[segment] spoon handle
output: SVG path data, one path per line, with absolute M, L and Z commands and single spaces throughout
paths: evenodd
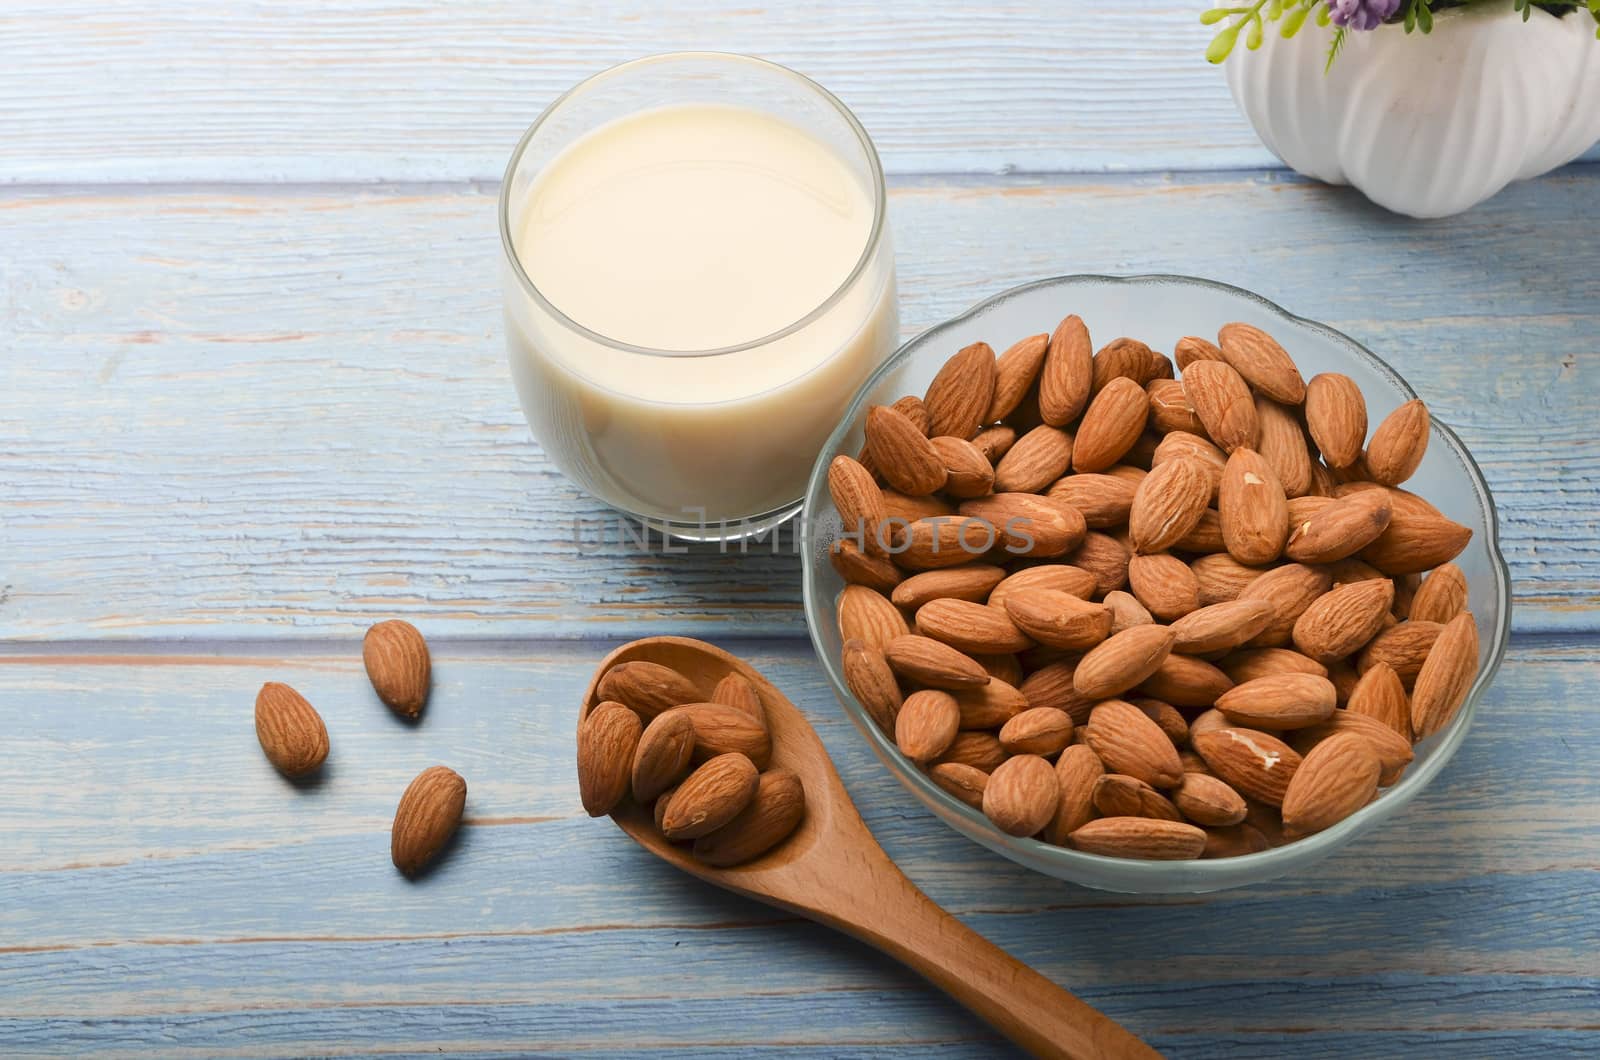
M 870 892 L 838 905 L 830 918 L 838 928 L 906 964 L 1034 1056 L 1075 1060 L 1159 1060 L 1161 1055 L 1110 1018 L 980 936 L 931 900 L 886 858 L 869 876 Z

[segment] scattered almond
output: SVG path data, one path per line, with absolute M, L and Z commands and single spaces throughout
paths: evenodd
M 293 778 L 305 776 L 319 769 L 329 753 L 329 739 L 323 719 L 307 700 L 290 686 L 276 682 L 265 682 L 259 691 L 255 703 L 254 719 L 258 741 L 269 762 L 284 775 Z
M 396 867 L 407 876 L 417 876 L 443 851 L 456 831 L 463 813 L 467 789 L 466 783 L 460 775 L 443 766 L 433 766 L 421 772 L 409 785 L 401 797 L 391 828 L 391 858 Z M 639 723 L 630 711 L 619 708 L 621 714 L 631 717 L 635 726 Z
M 408 719 L 418 718 L 427 701 L 431 680 L 431 659 L 425 640 L 415 627 L 403 620 L 389 620 L 373 625 L 366 633 L 363 644 L 363 661 L 370 680 L 380 699 L 396 713 Z

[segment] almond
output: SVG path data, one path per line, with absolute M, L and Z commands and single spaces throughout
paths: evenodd
M 1007 576 L 1004 568 L 986 564 L 966 564 L 945 569 L 925 571 L 906 578 L 891 591 L 891 602 L 902 608 L 915 609 L 930 601 L 946 597 L 981 602 L 988 598 L 989 594 Z
M 1479 654 L 1479 637 L 1476 623 L 1471 611 L 1463 611 L 1444 625 L 1418 675 L 1412 695 L 1411 708 L 1412 726 L 1416 740 L 1426 739 L 1446 726 L 1464 701 L 1477 673 Z
M 1394 587 L 1390 580 L 1381 579 L 1361 581 L 1334 588 L 1313 602 L 1294 623 L 1293 632 L 1294 645 L 1304 654 L 1325 663 L 1342 658 L 1358 650 L 1380 630 L 1393 601 Z
M 1236 825 L 1245 819 L 1247 806 L 1242 796 L 1220 779 L 1207 774 L 1186 772 L 1181 783 L 1172 793 L 1173 804 L 1187 818 L 1196 824 L 1212 827 Z
M 1297 367 L 1282 346 L 1265 331 L 1245 323 L 1229 323 L 1219 330 L 1218 345 L 1223 357 L 1250 385 L 1275 401 L 1287 405 L 1300 405 L 1306 398 L 1306 385 Z
M 1230 724 L 1222 713 L 1214 708 L 1203 711 L 1195 716 L 1189 727 L 1190 742 L 1202 734 L 1228 728 Z M 1193 771 L 1191 766 L 1186 763 L 1185 768 L 1186 772 Z
M 1226 546 L 1222 531 L 1220 516 L 1216 509 L 1208 508 L 1203 513 L 1193 529 L 1172 546 L 1176 551 L 1182 552 L 1211 554 L 1216 553 L 1225 554 Z
M 1004 608 L 1006 601 L 1012 594 L 1029 590 L 1042 589 L 1059 591 L 1087 600 L 1096 594 L 1097 586 L 1094 576 L 1081 568 L 1067 564 L 1042 564 L 1020 569 L 1008 575 L 994 587 L 987 600 L 990 606 Z
M 1221 661 L 1220 666 L 1237 685 L 1260 677 L 1284 673 L 1302 673 L 1325 677 L 1329 674 L 1326 666 L 1294 650 L 1281 648 L 1257 648 L 1233 652 Z
M 631 787 L 635 801 L 643 805 L 655 798 L 682 779 L 688 773 L 695 744 L 695 729 L 687 713 L 669 712 L 654 718 L 638 738 L 631 765 Z M 583 759 L 580 754 L 580 788 L 584 771 Z
M 1291 563 L 1263 572 L 1239 593 L 1239 599 L 1263 599 L 1275 607 L 1275 617 L 1262 633 L 1248 643 L 1252 647 L 1274 647 L 1289 643 L 1294 625 L 1311 604 L 1327 592 L 1333 579 L 1326 571 L 1299 563 Z
M 1128 577 L 1131 590 L 1140 603 L 1148 609 L 1158 620 L 1171 621 L 1199 608 L 1199 583 L 1193 572 L 1180 560 L 1168 553 L 1135 555 L 1129 562 Z
M 1275 731 L 1303 728 L 1326 720 L 1336 710 L 1337 698 L 1335 689 L 1329 678 L 1308 674 L 1277 674 L 1258 678 L 1235 686 L 1217 699 L 1216 706 L 1233 725 Z
M 1200 360 L 1213 360 L 1220 361 L 1224 359 L 1220 349 L 1208 339 L 1192 336 L 1187 336 L 1179 339 L 1174 348 L 1174 359 L 1179 370 L 1186 370 L 1191 363 Z
M 737 708 L 710 701 L 680 705 L 666 714 L 682 714 L 688 717 L 695 731 L 694 761 L 701 762 L 724 754 L 739 753 L 750 759 L 760 768 L 765 768 L 771 753 L 771 740 L 766 725 Z
M 1234 558 L 1247 565 L 1262 565 L 1276 560 L 1281 553 L 1288 533 L 1288 512 L 1287 499 L 1282 486 L 1268 463 L 1254 449 L 1239 447 L 1231 452 L 1219 487 L 1218 506 L 1223 537 L 1228 551 Z
M 1169 704 L 1153 698 L 1140 697 L 1128 701 L 1158 725 L 1175 747 L 1182 749 L 1187 745 L 1189 733 L 1188 724 L 1182 714 Z
M 1193 363 L 1185 370 L 1182 381 L 1186 395 L 1212 440 L 1227 453 L 1242 447 L 1252 448 L 1256 445 L 1259 429 L 1253 398 L 1245 381 L 1231 365 L 1219 361 L 1201 360 Z
M 1404 508 L 1395 503 L 1389 524 L 1383 533 L 1360 553 L 1361 558 L 1386 574 L 1395 575 L 1425 571 L 1443 565 L 1460 554 L 1470 540 L 1472 533 L 1470 529 L 1441 515 L 1432 515 Z M 1399 498 L 1391 494 L 1391 501 L 1398 502 Z
M 1128 337 L 1119 337 L 1106 344 L 1094 355 L 1091 395 L 1098 393 L 1115 378 L 1128 378 L 1143 388 L 1156 378 L 1171 378 L 1171 367 L 1164 356 L 1156 353 L 1144 342 Z
M 1080 472 L 1099 472 L 1112 466 L 1132 448 L 1144 429 L 1149 410 L 1148 398 L 1143 389 L 1131 379 L 1119 377 L 1111 380 L 1091 401 L 1083 416 L 1073 443 L 1071 459 L 1073 469 Z
M 888 406 L 875 406 L 868 411 L 865 430 L 866 452 L 872 464 L 890 485 L 911 497 L 934 493 L 944 485 L 947 474 L 943 460 L 929 438 L 905 415 Z
M 1066 472 L 1071 463 L 1074 446 L 1073 436 L 1055 427 L 1040 425 L 1021 437 L 993 470 L 993 484 L 996 491 L 1035 493 L 1042 491 Z
M 1018 688 L 1030 707 L 1049 706 L 1062 710 L 1072 716 L 1075 723 L 1080 725 L 1087 721 L 1089 712 L 1099 697 L 1088 697 L 1076 690 L 1074 680 L 1075 663 L 1063 661 L 1046 665 L 1027 675 Z
M 1363 649 L 1357 663 L 1358 672 L 1363 674 L 1375 665 L 1386 664 L 1394 670 L 1404 686 L 1409 689 L 1413 685 L 1422 667 L 1443 627 L 1441 623 L 1425 621 L 1407 620 L 1382 631 Z
M 1055 770 L 1058 792 L 1057 805 L 1050 821 L 1044 829 L 1043 838 L 1048 842 L 1058 845 L 1065 844 L 1068 835 L 1093 818 L 1095 813 L 1092 798 L 1095 783 L 1104 773 L 1104 768 L 1098 756 L 1086 745 L 1074 745 L 1064 749 L 1056 763 Z
M 418 717 L 425 705 L 430 691 L 431 673 L 430 655 L 425 640 L 415 627 L 403 620 L 388 620 L 373 625 L 366 633 L 363 644 L 363 661 L 370 680 L 380 699 L 397 714 L 409 720 Z
M 981 811 L 983 795 L 989 778 L 987 773 L 974 767 L 954 762 L 939 762 L 928 768 L 928 776 L 935 784 L 960 801 L 973 808 Z
M 1388 526 L 1392 513 L 1389 497 L 1381 491 L 1363 491 L 1345 499 L 1328 501 L 1303 518 L 1291 516 L 1291 528 L 1285 551 L 1289 559 L 1304 563 L 1331 563 L 1352 556 L 1376 540 Z
M 759 694 L 753 683 L 738 672 L 730 672 L 719 681 L 711 693 L 710 701 L 733 707 L 748 715 L 763 726 L 767 724 L 766 713 Z
M 1453 563 L 1445 563 L 1427 575 L 1417 590 L 1409 611 L 1411 620 L 1447 623 L 1461 613 L 1467 607 L 1468 593 L 1466 579 L 1460 568 Z
M 1176 749 L 1157 724 L 1132 704 L 1119 700 L 1108 700 L 1095 706 L 1091 712 L 1087 729 L 1087 742 L 1110 771 L 1135 777 L 1155 787 L 1171 787 L 1182 779 L 1183 771 Z
M 1172 548 L 1195 528 L 1208 509 L 1212 493 L 1212 482 L 1202 462 L 1194 458 L 1180 458 L 1165 462 L 1153 468 L 1137 487 L 1128 516 L 1129 533 L 1135 552 L 1156 553 Z
M 1174 379 L 1156 379 L 1146 383 L 1146 392 L 1150 409 L 1148 419 L 1149 426 L 1161 434 L 1183 431 L 1195 434 L 1204 434 L 1204 427 L 1185 395 L 1182 383 Z
M 1115 635 L 1133 627 L 1154 624 L 1154 619 L 1150 612 L 1131 594 L 1117 589 L 1105 594 L 1102 601 L 1112 615 L 1111 634 Z
M 271 764 L 284 775 L 293 778 L 308 775 L 321 767 L 329 751 L 329 739 L 323 719 L 307 700 L 287 684 L 266 681 L 258 692 L 254 713 L 256 733 L 263 752 Z
M 1069 593 L 1048 589 L 1025 589 L 1009 593 L 1005 599 L 1005 612 L 1018 629 L 1037 642 L 1053 647 L 1075 650 L 1086 650 L 1103 641 L 1109 633 L 1111 619 L 1110 612 L 1102 605 L 1083 600 Z
M 969 440 L 984 423 L 994 396 L 997 369 L 994 351 L 987 343 L 978 342 L 967 346 L 949 359 L 931 382 L 922 400 L 930 418 L 929 433 L 933 436 L 947 435 Z
M 1150 860 L 1187 860 L 1199 858 L 1205 847 L 1207 834 L 1201 829 L 1185 823 L 1137 817 L 1109 817 L 1088 822 L 1068 835 L 1069 844 L 1075 849 L 1104 856 Z
M 996 359 L 994 391 L 990 406 L 984 418 L 985 422 L 994 423 L 1007 417 L 1017 408 L 1038 378 L 1047 352 L 1050 335 L 1042 333 L 1019 340 Z
M 1068 505 L 1031 494 L 1014 492 L 997 494 L 964 502 L 960 508 L 960 515 L 986 523 L 1006 553 L 1012 556 L 1057 557 L 1078 545 L 1084 540 L 1087 528 L 1082 515 Z
M 1080 660 L 1072 674 L 1073 685 L 1079 695 L 1090 700 L 1105 699 L 1137 686 L 1152 676 L 1171 652 L 1174 641 L 1173 631 L 1167 627 L 1150 624 L 1134 626 L 1113 635 L 1092 649 Z
M 1365 400 L 1357 384 L 1348 376 L 1337 373 L 1322 373 L 1312 378 L 1307 385 L 1305 411 L 1308 430 L 1330 468 L 1345 468 L 1355 464 L 1360 457 L 1368 426 Z
M 1044 423 L 1062 428 L 1077 419 L 1089 401 L 1093 378 L 1093 349 L 1088 331 L 1079 317 L 1072 315 L 1062 320 L 1051 336 L 1039 379 L 1039 411 Z
M 839 598 L 836 611 L 842 640 L 858 639 L 869 645 L 883 649 L 893 638 L 909 634 L 909 627 L 902 613 L 882 594 L 858 585 L 846 585 Z
M 1286 837 L 1295 838 L 1321 831 L 1337 823 L 1367 804 L 1376 792 L 1380 770 L 1379 760 L 1367 741 L 1353 733 L 1334 734 L 1311 749 L 1290 781 L 1282 803 L 1282 815 Z
M 939 763 L 957 763 L 971 766 L 989 774 L 1008 757 L 995 735 L 991 732 L 959 731 L 946 750 L 939 758 Z
M 1366 740 L 1378 756 L 1381 771 L 1379 779 L 1380 786 L 1387 786 L 1395 782 L 1414 757 L 1410 741 L 1382 722 L 1372 717 L 1346 709 L 1337 711 L 1329 720 L 1319 725 L 1296 731 L 1291 736 L 1295 749 L 1302 753 L 1308 753 L 1319 743 L 1339 733 L 1354 733 Z
M 597 686 L 599 699 L 621 703 L 634 711 L 647 721 L 678 705 L 701 700 L 704 696 L 687 678 L 668 667 L 657 663 L 639 660 L 617 664 L 606 672 Z
M 1212 664 L 1191 656 L 1172 654 L 1167 657 L 1152 675 L 1138 686 L 1142 694 L 1182 707 L 1208 707 L 1231 687 L 1232 683 L 1222 671 Z
M 1255 398 L 1258 427 L 1258 450 L 1276 474 L 1288 497 L 1293 498 L 1308 495 L 1312 486 L 1312 459 L 1304 432 L 1294 413 L 1284 406 L 1259 394 Z
M 798 775 L 788 769 L 776 768 L 759 776 L 755 794 L 748 805 L 726 824 L 714 831 L 695 840 L 692 851 L 698 860 L 717 867 L 729 867 L 746 863 L 769 851 L 791 835 L 803 820 L 805 813 L 805 799 L 803 785 Z
M 1073 719 L 1067 713 L 1052 707 L 1036 707 L 1022 711 L 1004 723 L 999 732 L 1000 744 L 1012 755 L 1031 754 L 1050 757 L 1062 751 L 1071 741 L 1074 729 Z
M 1189 655 L 1204 655 L 1234 648 L 1258 636 L 1274 618 L 1277 610 L 1270 602 L 1258 599 L 1230 601 L 1204 606 L 1177 619 L 1171 626 L 1173 650 Z
M 1182 816 L 1173 804 L 1149 785 L 1134 777 L 1111 773 L 1102 776 L 1096 781 L 1092 796 L 1095 809 L 1105 817 L 1140 817 L 1181 822 Z
M 894 515 L 888 519 L 893 531 L 891 550 L 895 563 L 905 569 L 917 571 L 934 570 L 967 564 L 982 557 L 1000 542 L 995 527 L 983 519 L 940 514 L 897 527 Z
M 408 877 L 418 875 L 443 851 L 456 831 L 463 813 L 467 790 L 466 783 L 460 775 L 443 766 L 433 766 L 424 770 L 413 779 L 400 799 L 391 829 L 391 858 L 396 867 Z M 632 719 L 636 728 L 639 722 L 630 711 L 619 708 L 621 714 Z
M 579 724 L 577 740 L 577 770 L 581 802 L 590 817 L 599 817 L 611 812 L 629 791 L 631 770 L 642 728 L 639 716 L 622 704 L 602 701 Z
M 842 668 L 845 681 L 855 699 L 886 735 L 892 735 L 902 699 L 895 677 L 882 651 L 857 638 L 845 640 L 842 651 Z
M 1116 538 L 1097 532 L 1088 532 L 1077 548 L 1063 557 L 1067 563 L 1089 572 L 1096 579 L 1096 593 L 1103 594 L 1120 589 L 1127 584 L 1130 553 Z
M 1007 424 L 995 424 L 980 430 L 971 441 L 973 446 L 993 465 L 1005 456 L 1016 442 L 1018 435 L 1016 429 Z
M 1396 486 L 1411 477 L 1425 455 L 1429 432 L 1429 415 L 1423 401 L 1414 399 L 1403 404 L 1384 419 L 1374 431 L 1366 452 L 1367 470 L 1372 480 L 1386 486 Z
M 947 495 L 957 498 L 972 498 L 986 495 L 994 489 L 996 473 L 988 458 L 971 442 L 952 436 L 936 436 L 930 440 L 946 470 L 946 479 L 942 489 Z
M 931 429 L 931 417 L 922 399 L 914 395 L 906 395 L 893 402 L 890 407 L 899 412 L 911 421 L 922 434 L 931 437 L 933 433 Z
M 1015 836 L 1031 836 L 1045 827 L 1054 815 L 1059 801 L 1059 792 L 1054 769 L 1048 761 L 1037 755 L 1025 754 L 1007 759 L 991 773 L 983 795 L 982 810 L 1005 833 Z
M 916 612 L 916 620 L 920 632 L 964 652 L 993 654 L 1019 651 L 1031 646 L 1033 642 L 1017 626 L 1003 609 L 953 598 L 930 601 Z
M 896 527 L 902 530 L 909 524 L 925 519 L 944 518 L 948 519 L 956 514 L 953 506 L 939 497 L 929 496 L 913 497 L 891 489 L 883 489 L 883 498 L 886 522 L 890 525 L 880 527 L 878 534 L 874 535 L 873 542 L 884 542 L 884 548 L 895 536 Z
M 1200 604 L 1205 606 L 1237 599 L 1247 587 L 1265 572 L 1265 568 L 1243 565 L 1224 551 L 1198 557 L 1190 565 L 1200 590 Z
M 759 788 L 760 776 L 754 763 L 741 753 L 725 753 L 709 759 L 692 772 L 673 792 L 662 818 L 661 830 L 668 839 L 676 841 L 707 836 L 735 819 L 753 800 Z
M 1207 828 L 1205 845 L 1202 857 L 1210 859 L 1242 856 L 1267 850 L 1271 845 L 1264 834 L 1247 822 L 1231 826 Z
M 841 537 L 833 542 L 829 551 L 830 562 L 842 579 L 849 583 L 861 585 L 878 592 L 888 593 L 902 580 L 902 573 L 889 558 L 882 555 L 866 552 L 853 540 L 847 537 Z
M 1280 806 L 1291 779 L 1301 762 L 1301 756 L 1289 746 L 1270 734 L 1246 728 L 1231 727 L 1202 733 L 1192 738 L 1195 748 L 1216 776 L 1242 795 L 1275 806 Z
M 1137 485 L 1111 474 L 1086 473 L 1067 475 L 1049 487 L 1048 497 L 1072 505 L 1083 517 L 1088 528 L 1119 527 L 1128 522 Z
M 1006 683 L 1013 686 L 1019 685 L 1023 678 L 1023 671 L 1018 655 L 1011 653 L 988 654 L 980 653 L 972 656 L 985 670 L 993 681 Z
M 831 497 L 840 518 L 843 535 L 865 551 L 882 551 L 881 545 L 877 548 L 880 527 L 886 516 L 883 493 L 870 471 L 862 464 L 842 453 L 829 464 L 828 483 Z
M 1412 737 L 1410 706 L 1404 686 L 1396 671 L 1386 663 L 1378 662 L 1364 672 L 1360 680 L 1350 694 L 1347 711 L 1371 717 L 1392 729 L 1410 744 Z
M 911 681 L 932 687 L 950 690 L 978 687 L 989 683 L 990 677 L 983 667 L 967 655 L 941 642 L 925 636 L 905 635 L 892 639 L 884 649 L 886 659 L 895 673 Z
M 896 720 L 895 733 L 896 744 L 907 757 L 921 765 L 938 757 L 946 751 L 955 737 L 960 725 L 960 712 L 955 700 L 949 693 L 937 690 L 921 690 L 913 693 L 905 698 Z
M 1211 490 L 1211 498 L 1215 499 L 1227 458 L 1224 452 L 1205 438 L 1187 432 L 1175 431 L 1163 437 L 1152 456 L 1152 468 L 1173 460 L 1188 457 L 1200 461 L 1201 467 L 1206 474 Z

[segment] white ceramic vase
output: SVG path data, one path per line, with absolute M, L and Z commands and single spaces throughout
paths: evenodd
M 1329 183 L 1354 185 L 1373 201 L 1393 211 L 1417 217 L 1440 217 L 1464 211 L 1497 193 L 1510 182 L 1536 176 L 1578 157 L 1600 138 L 1600 47 L 1594 20 L 1581 10 L 1560 19 L 1535 8 L 1527 24 L 1509 1 L 1439 11 L 1430 34 L 1406 34 L 1400 25 L 1385 25 L 1369 32 L 1350 31 L 1337 61 L 1324 73 L 1333 31 L 1310 20 L 1295 37 L 1285 40 L 1272 31 L 1257 52 L 1238 47 L 1225 65 L 1234 97 L 1268 148 L 1298 172 Z

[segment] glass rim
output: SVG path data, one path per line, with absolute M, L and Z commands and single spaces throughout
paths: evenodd
M 644 356 L 661 357 L 710 357 L 726 355 L 763 347 L 803 330 L 836 306 L 867 270 L 876 254 L 886 226 L 887 207 L 886 184 L 880 160 L 872 140 L 852 111 L 830 91 L 809 77 L 779 63 L 740 53 L 711 50 L 687 50 L 652 54 L 613 65 L 580 81 L 551 102 L 523 133 L 509 159 L 498 196 L 498 221 L 503 253 L 522 290 L 564 328 L 611 349 Z M 732 345 L 700 350 L 675 350 L 636 345 L 603 334 L 576 321 L 548 299 L 527 274 L 518 255 L 510 227 L 509 202 L 513 179 L 534 136 L 559 109 L 581 92 L 609 78 L 646 66 L 694 59 L 707 60 L 777 72 L 797 82 L 821 98 L 846 122 L 864 153 L 872 180 L 873 220 L 868 236 L 852 269 L 826 299 L 795 322 L 767 335 Z
M 1486 520 L 1484 542 L 1499 611 L 1487 657 L 1450 724 L 1429 739 L 1438 741 L 1428 758 L 1410 769 L 1380 797 L 1323 831 L 1264 851 L 1217 859 L 1166 861 L 1111 857 L 1055 845 L 1036 838 L 1004 836 L 981 812 L 962 802 L 907 762 L 856 701 L 819 637 L 819 623 L 833 621 L 832 602 L 819 599 L 814 570 L 819 561 L 814 546 L 803 549 L 802 598 L 812 648 L 842 708 L 888 771 L 956 831 L 998 853 L 1015 852 L 1017 862 L 1034 869 L 1047 864 L 1114 873 L 1119 885 L 1080 884 L 1123 893 L 1205 893 L 1280 875 L 1317 859 L 1408 806 L 1449 763 L 1470 729 L 1479 703 L 1499 670 L 1509 646 L 1512 599 L 1510 571 L 1501 549 L 1497 507 L 1481 468 L 1455 431 L 1437 418 L 1430 418 L 1430 431 L 1458 461 Z M 1083 284 L 1128 287 L 1188 286 L 1204 288 L 1252 303 L 1293 326 L 1315 331 L 1378 371 L 1408 400 L 1418 395 L 1399 372 L 1363 344 L 1331 326 L 1291 312 L 1260 294 L 1223 282 L 1179 274 L 1069 274 L 1041 279 L 1004 290 L 929 328 L 903 343 L 858 390 L 814 463 L 802 516 L 808 540 L 819 540 L 811 501 L 820 495 L 830 463 L 878 387 L 925 345 L 1003 302 L 1034 290 Z

